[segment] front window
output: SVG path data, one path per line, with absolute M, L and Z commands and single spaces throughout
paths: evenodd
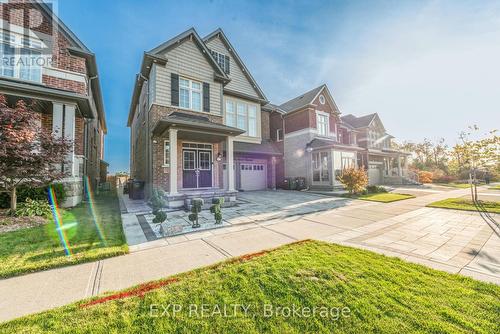
M 248 108 L 248 125 L 249 123 L 248 134 L 249 136 L 256 137 L 257 135 L 257 127 L 256 129 L 257 123 L 257 114 L 256 107 L 253 105 L 249 105 Z
M 253 104 L 246 103 L 242 101 L 235 101 L 227 99 L 225 103 L 225 125 L 236 127 L 245 130 L 245 135 L 252 137 L 258 137 L 258 119 L 257 106 Z
M 247 126 L 248 121 L 247 114 L 246 105 L 243 103 L 239 103 L 238 101 L 237 106 L 237 127 L 243 130 L 247 131 L 248 127 Z
M 236 127 L 236 117 L 234 103 L 231 101 L 226 101 L 226 125 Z
M 183 78 L 179 78 L 179 103 L 180 107 L 193 110 L 200 111 L 202 110 L 202 86 L 200 82 L 198 82 Z
M 313 170 L 313 181 L 318 182 L 328 182 L 330 178 L 329 179 L 328 160 L 328 152 L 314 152 L 312 156 Z
M 317 114 L 317 124 L 318 134 L 322 136 L 328 136 L 329 128 L 328 130 L 329 126 L 328 121 L 329 123 L 328 117 L 327 115 L 319 114 Z
M 42 78 L 41 71 L 41 64 L 45 62 L 45 60 L 41 58 L 42 54 L 41 50 L 42 46 L 42 42 L 30 38 L 26 38 L 18 35 L 0 32 L 0 53 L 1 57 L 0 66 L 0 75 L 10 77 L 32 81 L 41 82 Z

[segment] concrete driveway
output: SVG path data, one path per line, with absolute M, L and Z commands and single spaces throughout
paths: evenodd
M 369 250 L 453 273 L 458 273 L 500 285 L 500 247 L 499 230 L 486 223 L 478 213 L 442 209 L 426 208 L 425 204 L 445 198 L 465 196 L 467 190 L 460 190 L 432 193 L 412 199 L 387 204 L 328 197 L 300 192 L 250 192 L 241 194 L 241 200 L 246 203 L 245 219 L 236 218 L 231 226 L 145 242 L 130 247 L 131 253 L 126 255 L 94 262 L 0 280 L 0 322 L 28 314 L 45 310 L 109 291 L 118 290 L 192 269 L 212 264 L 230 257 L 260 251 L 302 239 L 316 239 Z M 493 219 L 499 220 L 499 215 L 492 214 Z M 131 218 L 131 212 L 124 215 Z

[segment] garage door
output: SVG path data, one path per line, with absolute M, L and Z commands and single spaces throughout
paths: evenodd
M 257 164 L 245 163 L 240 165 L 241 185 L 241 189 L 246 191 L 255 190 L 262 190 L 267 188 L 266 175 L 266 164 Z
M 368 170 L 369 184 L 372 185 L 376 185 L 381 183 L 381 171 L 378 165 L 370 165 Z

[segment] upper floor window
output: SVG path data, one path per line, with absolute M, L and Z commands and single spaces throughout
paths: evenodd
M 277 129 L 276 132 L 276 141 L 283 141 L 283 129 Z
M 230 72 L 230 60 L 228 56 L 218 52 L 211 50 L 212 55 L 213 57 L 226 74 L 229 74 Z
M 202 111 L 202 83 L 183 78 L 179 78 L 179 105 L 180 107 L 194 110 L 198 111 Z
M 319 135 L 324 136 L 328 136 L 329 132 L 329 119 L 328 115 L 319 113 L 316 115 L 317 123 L 317 130 Z
M 225 103 L 225 121 L 226 125 L 236 127 L 245 130 L 245 135 L 253 137 L 257 137 L 257 124 L 258 126 L 257 117 L 257 109 L 256 105 L 251 104 L 240 101 L 235 101 L 227 99 Z
M 48 61 L 42 57 L 42 53 L 41 51 L 42 45 L 41 41 L 14 34 L 4 32 L 0 32 L 0 54 L 1 58 L 0 63 L 0 75 L 15 78 L 32 81 L 41 82 L 42 80 L 41 69 L 43 64 Z

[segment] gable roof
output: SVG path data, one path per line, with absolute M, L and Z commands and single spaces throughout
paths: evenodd
M 366 116 L 357 117 L 351 114 L 346 115 L 341 117 L 341 120 L 354 128 L 359 128 L 368 127 L 372 123 L 375 118 L 379 118 L 377 113 L 372 113 L 374 114 L 364 115 Z
M 244 74 L 258 94 L 261 99 L 265 101 L 268 101 L 265 95 L 253 77 L 250 72 L 241 59 L 235 49 L 231 44 L 222 29 L 219 28 L 202 39 L 205 43 L 218 36 L 219 36 L 226 47 L 232 54 L 236 62 L 240 68 L 242 68 Z
M 325 91 L 331 101 L 332 100 L 334 111 L 340 112 L 326 84 L 322 84 L 322 85 L 311 90 L 303 94 L 280 105 L 279 108 L 288 113 L 301 109 L 313 103 L 321 92 Z
M 205 57 L 215 70 L 217 75 L 222 79 L 226 81 L 231 80 L 211 55 L 210 51 L 204 42 L 193 27 L 191 28 L 185 31 L 165 42 L 154 48 L 147 53 L 151 55 L 159 55 L 163 52 L 178 45 L 184 39 L 192 36 L 195 43 L 198 46 Z
M 269 111 L 271 112 L 275 111 L 281 114 L 283 114 L 286 112 L 283 110 L 278 106 L 274 104 L 270 103 L 269 103 L 265 105 L 260 108 L 265 111 Z

